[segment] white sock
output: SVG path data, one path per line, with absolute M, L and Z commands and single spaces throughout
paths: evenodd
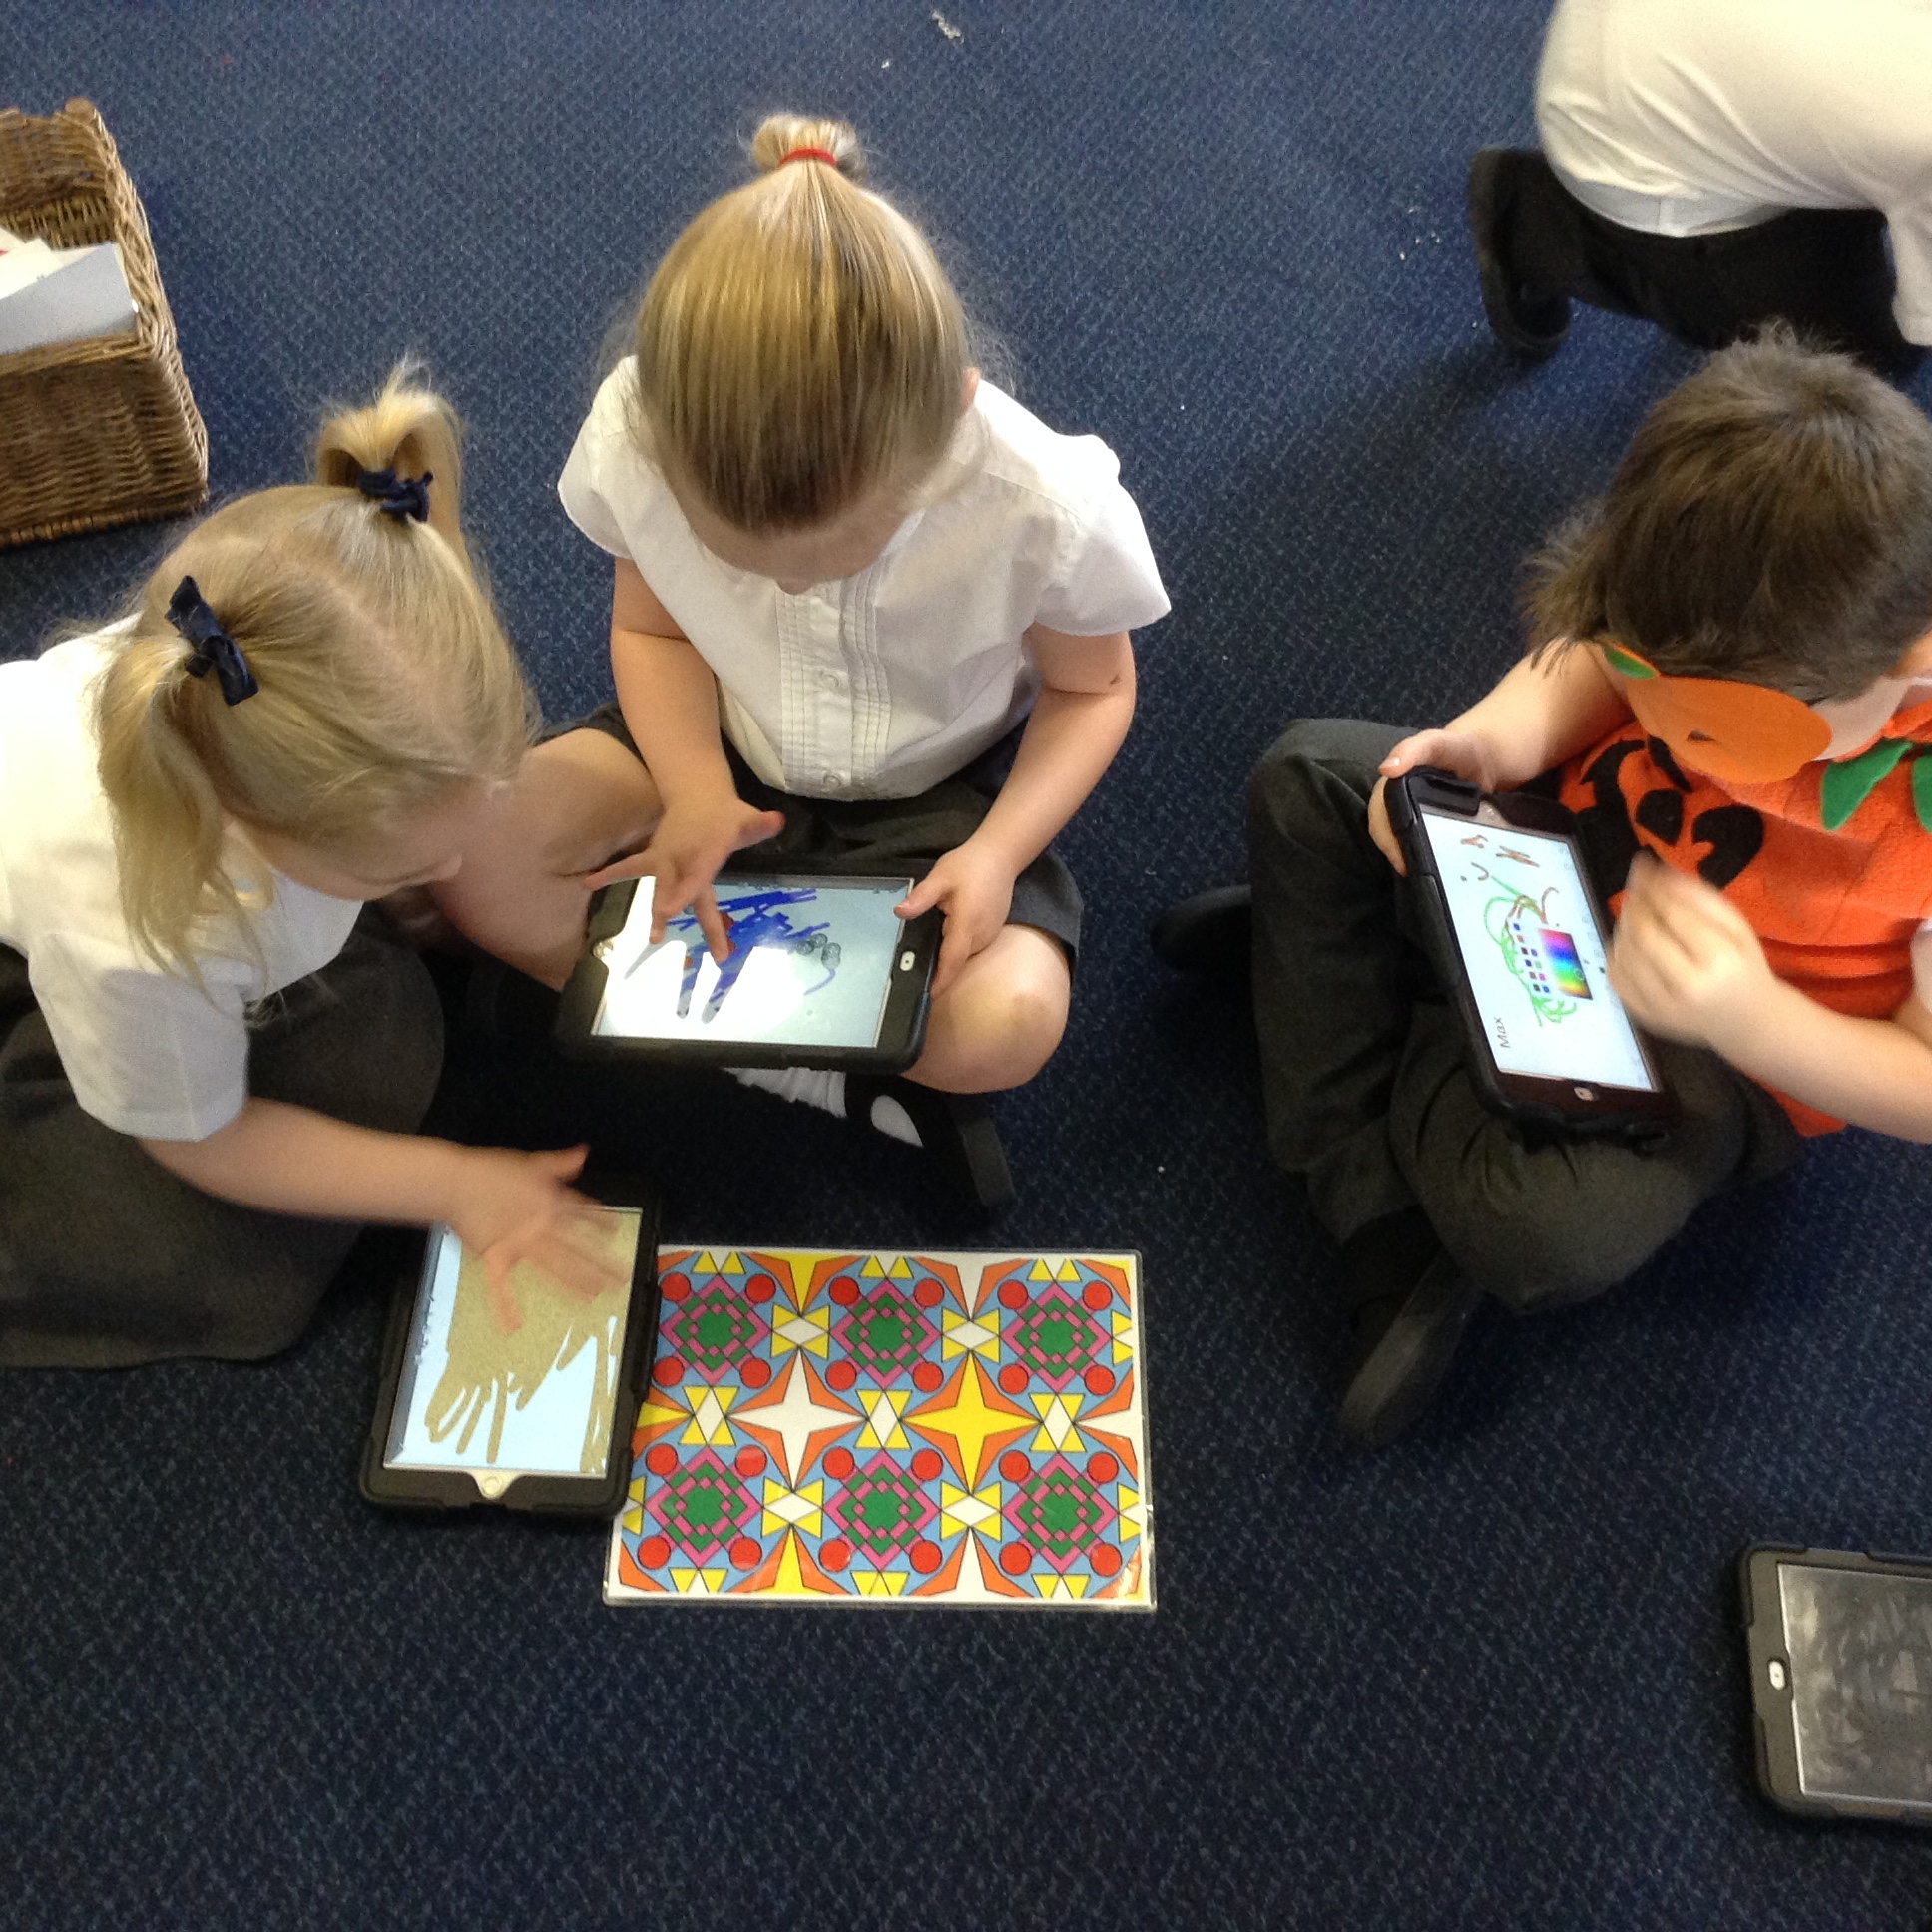
M 839 1118 L 846 1118 L 846 1078 L 843 1071 L 799 1068 L 773 1069 L 751 1068 L 725 1068 L 732 1077 L 747 1087 L 773 1094 L 782 1099 L 816 1107 Z M 873 1101 L 870 1124 L 875 1130 L 916 1148 L 923 1144 L 902 1103 L 883 1094 Z

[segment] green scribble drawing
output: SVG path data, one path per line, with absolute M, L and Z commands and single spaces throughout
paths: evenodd
M 1559 1024 L 1578 1010 L 1578 1001 L 1539 991 L 1526 977 L 1518 949 L 1508 929 L 1510 920 L 1525 912 L 1534 916 L 1542 927 L 1551 924 L 1546 902 L 1559 889 L 1552 884 L 1536 898 L 1493 871 L 1488 881 L 1501 889 L 1485 904 L 1483 916 L 1485 929 L 1498 947 L 1508 971 L 1518 979 L 1539 1024 Z

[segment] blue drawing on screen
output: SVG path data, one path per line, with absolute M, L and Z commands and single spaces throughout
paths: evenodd
M 797 928 L 783 907 L 815 903 L 819 894 L 815 887 L 770 889 L 719 897 L 720 909 L 725 916 L 733 944 L 701 1015 L 702 1022 L 713 1021 L 738 980 L 752 952 L 762 946 L 788 952 L 805 959 L 818 958 L 824 976 L 803 991 L 807 998 L 834 982 L 843 948 L 829 937 L 829 920 Z M 681 1018 L 689 1015 L 692 997 L 708 948 L 696 915 L 688 911 L 668 921 L 665 944 L 680 943 L 685 949 L 685 964 L 677 1012 Z M 627 970 L 627 977 L 659 950 L 653 946 L 642 951 Z

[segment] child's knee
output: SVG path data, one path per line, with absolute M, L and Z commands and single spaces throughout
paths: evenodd
M 535 873 L 555 877 L 578 877 L 647 839 L 661 811 L 657 790 L 642 762 L 618 741 L 601 732 L 581 728 L 532 749 L 525 757 L 512 802 L 489 845 L 493 858 Z
M 990 1091 L 1022 1085 L 1042 1070 L 1059 1046 L 1068 1019 L 1071 976 L 1058 943 L 1032 927 L 1008 927 L 992 950 L 949 991 L 948 1031 L 958 1056 L 959 1091 Z
M 1403 734 L 1397 727 L 1358 720 L 1294 720 L 1262 755 L 1250 776 L 1247 821 L 1250 841 L 1293 837 L 1293 827 L 1314 815 L 1331 818 L 1338 803 L 1357 810 L 1372 789 L 1380 761 Z

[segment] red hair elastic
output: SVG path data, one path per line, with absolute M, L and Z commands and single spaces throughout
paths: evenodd
M 795 161 L 806 160 L 822 162 L 837 170 L 839 165 L 837 158 L 831 151 L 818 147 L 801 147 L 788 152 L 782 157 L 777 165 L 781 167 Z

